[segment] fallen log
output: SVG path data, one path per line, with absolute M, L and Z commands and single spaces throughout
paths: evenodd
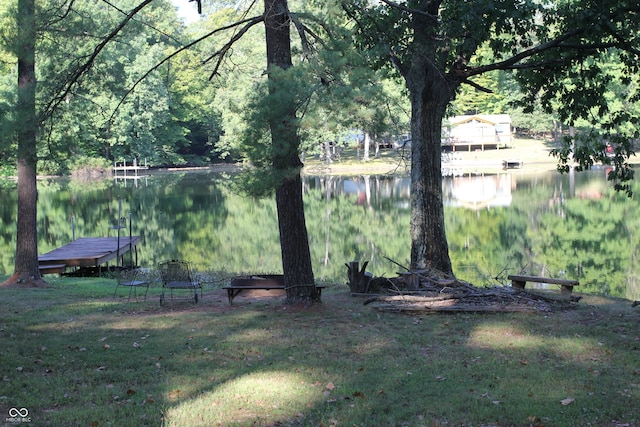
M 480 306 L 448 306 L 434 307 L 428 306 L 388 304 L 388 305 L 373 306 L 376 310 L 384 312 L 415 314 L 457 313 L 518 313 L 516 312 L 531 313 L 542 312 L 547 311 L 534 307 L 522 306 L 516 305 L 508 306 L 510 305 Z
M 367 305 L 374 302 L 397 302 L 418 303 L 422 303 L 426 304 L 430 303 L 437 302 L 454 299 L 459 299 L 459 297 L 454 295 L 443 295 L 434 297 L 430 297 L 413 295 L 409 295 L 387 296 L 380 295 L 372 298 L 367 299 L 362 305 Z

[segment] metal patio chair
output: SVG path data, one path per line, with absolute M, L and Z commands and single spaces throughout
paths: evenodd
M 113 298 L 115 301 L 119 287 L 130 288 L 127 301 L 131 300 L 132 292 L 137 300 L 138 297 L 138 288 L 144 288 L 144 300 L 146 300 L 147 292 L 148 294 L 149 283 L 141 274 L 140 269 L 134 269 L 118 268 L 115 273 L 116 279 L 116 286 Z
M 189 299 L 193 299 L 194 303 L 197 303 L 199 299 L 198 292 L 198 288 L 200 291 L 200 300 L 202 297 L 202 285 L 195 279 L 189 262 L 181 260 L 168 260 L 159 263 L 159 270 L 161 275 L 163 286 L 162 293 L 160 297 L 160 304 L 164 305 L 166 298 L 165 293 L 168 289 L 171 300 L 173 301 L 173 291 L 176 289 L 189 291 L 190 295 Z

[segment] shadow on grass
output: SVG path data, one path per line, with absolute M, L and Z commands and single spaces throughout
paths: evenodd
M 239 426 L 400 425 L 614 425 L 612 421 L 637 423 L 640 394 L 637 385 L 639 339 L 635 327 L 640 316 L 626 306 L 584 305 L 572 312 L 545 314 L 407 316 L 376 312 L 338 287 L 323 294 L 324 304 L 307 309 L 282 305 L 282 298 L 248 299 L 239 297 L 232 307 L 221 290 L 209 290 L 200 305 L 176 300 L 172 306 L 158 306 L 159 289 L 152 289 L 146 302 L 111 301 L 112 287 L 79 283 L 74 291 L 65 283 L 47 290 L 1 291 L 0 296 L 9 309 L 0 314 L 3 389 L 0 410 L 7 415 L 10 408 L 27 408 L 34 425 Z

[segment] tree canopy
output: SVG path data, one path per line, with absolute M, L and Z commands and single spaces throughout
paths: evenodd
M 556 152 L 562 172 L 575 160 L 582 169 L 599 162 L 614 164 L 610 177 L 619 189 L 631 191 L 625 182 L 634 176 L 627 162 L 638 139 L 640 119 L 638 58 L 640 6 L 634 1 L 557 0 L 552 2 L 491 0 L 447 0 L 296 2 L 294 10 L 283 12 L 299 36 L 291 45 L 294 68 L 265 73 L 263 32 L 255 30 L 265 15 L 221 2 L 196 2 L 207 12 L 206 18 L 188 27 L 179 21 L 169 0 L 121 0 L 112 2 L 81 0 L 43 0 L 34 3 L 36 107 L 38 145 L 35 153 L 41 173 L 67 173 L 74 163 L 95 157 L 109 162 L 144 158 L 151 166 L 207 164 L 219 157 L 248 160 L 273 179 L 272 188 L 289 177 L 288 167 L 298 168 L 297 156 L 354 130 L 375 136 L 411 131 L 412 168 L 411 263 L 414 268 L 432 267 L 451 274 L 442 202 L 441 141 L 443 118 L 457 111 L 503 112 L 517 104 L 523 113 L 547 114 L 550 128 L 559 122 L 568 130 Z M 0 166 L 10 169 L 20 157 L 16 112 L 11 110 L 18 83 L 15 68 L 8 64 L 20 62 L 15 35 L 21 15 L 9 0 L 0 0 L 2 29 L 0 49 L 0 107 Z M 295 127 L 295 143 L 282 145 L 272 138 L 279 116 Z M 261 123 L 271 128 L 271 140 L 259 131 Z M 276 80 L 281 89 L 273 91 Z
M 557 1 L 553 2 L 484 0 L 471 3 L 461 0 L 410 0 L 402 3 L 388 0 L 372 3 L 364 0 L 342 1 L 343 7 L 352 19 L 360 49 L 369 53 L 373 66 L 394 68 L 406 83 L 411 101 L 412 167 L 411 265 L 415 268 L 432 268 L 451 273 L 442 203 L 441 140 L 442 120 L 464 84 L 483 92 L 490 92 L 490 88 L 482 87 L 480 79 L 489 73 L 501 70 L 514 72 L 524 91 L 523 103 L 529 108 L 538 102 L 545 111 L 554 112 L 571 127 L 579 120 L 590 120 L 589 131 L 581 134 L 591 145 L 584 144 L 573 134 L 566 138 L 564 148 L 558 150 L 562 170 L 571 153 L 583 168 L 598 160 L 611 162 L 604 154 L 606 140 L 615 142 L 614 169 L 610 178 L 624 181 L 634 175 L 626 163 L 633 139 L 638 137 L 637 127 L 626 133 L 621 125 L 639 120 L 627 107 L 611 112 L 608 90 L 614 82 L 632 89 L 625 99 L 636 101 L 639 19 L 640 8 L 635 1 Z M 610 73 L 602 73 L 602 64 L 614 59 L 619 73 L 615 81 Z
M 263 70 L 259 29 L 255 29 L 225 48 L 225 43 L 241 25 L 217 33 L 164 63 L 137 85 L 114 114 L 115 108 L 137 80 L 170 54 L 204 35 L 246 18 L 245 9 L 221 2 L 203 3 L 206 16 L 188 27 L 177 18 L 174 7 L 167 0 L 152 0 L 95 59 L 79 83 L 67 92 L 62 86 L 128 12 L 143 2 L 132 0 L 108 2 L 42 0 L 37 2 L 38 58 L 37 65 L 39 114 L 47 119 L 40 131 L 45 137 L 38 150 L 40 173 L 67 173 L 77 159 L 96 157 L 111 161 L 145 157 L 150 165 L 207 164 L 220 156 L 235 159 L 247 154 L 238 144 L 245 129 L 247 105 Z M 433 29 L 434 60 L 460 83 L 449 113 L 516 111 L 514 105 L 522 105 L 526 112 L 547 112 L 546 127 L 535 132 L 553 131 L 554 121 L 577 128 L 580 144 L 594 148 L 610 143 L 621 154 L 629 154 L 628 140 L 637 138 L 637 33 L 632 22 L 638 7 L 633 3 L 554 2 L 543 7 L 536 2 L 481 2 L 430 2 L 420 14 Z M 372 5 L 361 0 L 341 4 L 306 2 L 294 3 L 296 20 L 308 26 L 318 38 L 306 40 L 318 52 L 307 70 L 318 86 L 327 85 L 332 91 L 315 91 L 301 118 L 302 150 L 315 154 L 324 139 L 338 140 L 355 129 L 374 135 L 408 134 L 408 100 L 390 74 L 366 72 L 361 65 L 375 57 L 378 65 L 387 64 L 403 70 L 411 53 L 411 23 L 418 8 L 410 2 L 403 6 L 387 1 Z M 8 135 L 15 81 L 12 52 L 12 1 L 3 0 L 0 52 L 0 132 Z M 11 138 L 4 138 L 0 147 L 0 164 L 11 173 L 15 152 Z M 224 48 L 230 49 L 214 78 L 212 54 Z M 355 23 L 363 31 L 354 51 L 347 30 Z M 515 114 L 524 128 L 540 126 L 540 120 L 528 120 L 526 115 Z M 570 162 L 572 143 L 557 153 Z M 304 56 L 302 42 L 294 40 L 295 55 Z M 585 142 L 584 135 L 600 135 L 599 144 Z M 355 20 L 349 22 L 336 6 L 344 6 Z M 51 101 L 61 103 L 53 112 Z M 498 70 L 513 70 L 511 77 Z M 588 78 L 589 84 L 575 84 Z

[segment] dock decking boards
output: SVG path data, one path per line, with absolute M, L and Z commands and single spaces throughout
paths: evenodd
M 96 237 L 80 238 L 75 240 L 70 243 L 39 256 L 38 259 L 41 268 L 50 265 L 63 265 L 67 267 L 97 267 L 127 253 L 130 249 L 136 252 L 135 258 L 137 264 L 137 250 L 136 246 L 140 243 L 140 236 L 127 236 L 119 238 L 119 248 L 118 246 L 118 237 Z

